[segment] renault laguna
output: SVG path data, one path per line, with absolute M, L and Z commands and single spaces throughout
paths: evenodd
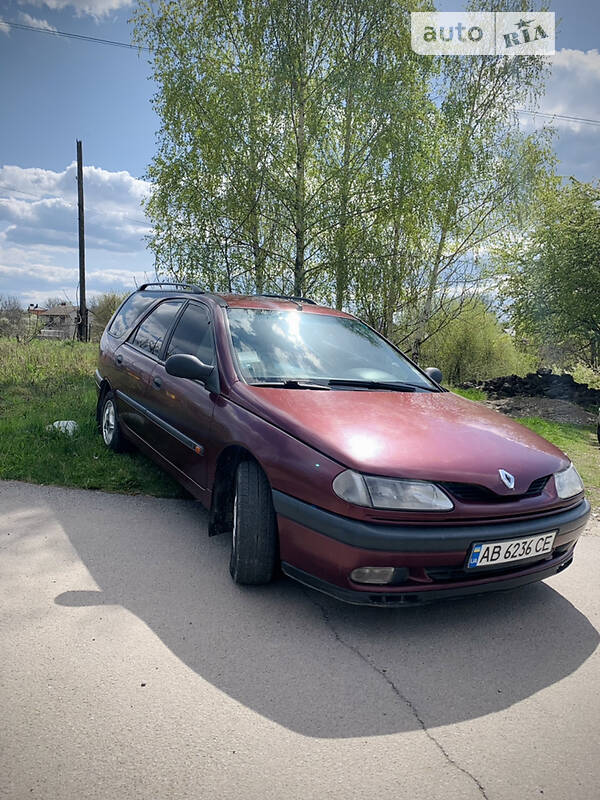
M 353 604 L 408 605 L 455 596 L 514 588 L 549 577 L 568 567 L 590 511 L 582 482 L 569 457 L 540 436 L 500 414 L 442 388 L 438 369 L 421 369 L 373 329 L 350 314 L 327 308 L 301 297 L 214 294 L 183 284 L 145 284 L 124 301 L 102 335 L 96 381 L 98 389 L 97 417 L 104 443 L 115 452 L 133 444 L 174 476 L 209 511 L 209 535 L 228 534 L 231 538 L 230 574 L 238 584 L 266 584 L 280 571 L 308 586 Z

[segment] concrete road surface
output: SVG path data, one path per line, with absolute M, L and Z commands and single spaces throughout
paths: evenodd
M 218 799 L 363 798 L 425 800 L 476 799 L 598 800 L 600 796 L 600 661 L 597 649 L 600 618 L 600 536 L 586 535 L 578 546 L 574 566 L 547 582 L 512 592 L 418 608 L 391 610 L 345 606 L 284 579 L 267 588 L 237 588 L 228 576 L 229 541 L 206 536 L 206 515 L 195 502 L 124 496 L 0 482 L 0 796 L 16 800 L 107 800 Z

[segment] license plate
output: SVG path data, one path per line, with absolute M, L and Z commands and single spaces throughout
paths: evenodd
M 467 565 L 469 569 L 493 566 L 542 556 L 551 552 L 557 531 L 552 531 L 534 536 L 518 539 L 473 544 Z

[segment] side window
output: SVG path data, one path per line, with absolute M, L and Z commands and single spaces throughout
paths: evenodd
M 173 334 L 167 350 L 166 357 L 176 354 L 190 354 L 196 356 L 204 363 L 208 365 L 213 365 L 215 361 L 212 327 L 209 314 L 205 307 L 194 303 L 190 303 L 179 320 Z
M 181 307 L 183 301 L 174 300 L 164 302 L 151 312 L 147 318 L 143 321 L 137 330 L 132 340 L 133 344 L 149 353 L 151 356 L 158 356 L 162 347 L 165 337 L 173 321 L 175 316 Z
M 121 307 L 110 325 L 109 332 L 112 336 L 121 337 L 134 323 L 154 300 L 154 297 L 145 295 L 138 293 L 133 293 L 125 302 Z

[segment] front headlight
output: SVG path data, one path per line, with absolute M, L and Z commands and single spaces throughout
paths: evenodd
M 425 481 L 385 478 L 374 476 L 364 476 L 351 470 L 345 470 L 333 480 L 333 491 L 342 499 L 357 505 L 381 509 L 421 511 L 448 511 L 455 508 L 451 500 L 437 485 Z
M 584 489 L 583 483 L 574 465 L 570 463 L 570 466 L 565 470 L 555 473 L 554 477 L 557 494 L 561 499 L 567 499 L 581 493 Z

